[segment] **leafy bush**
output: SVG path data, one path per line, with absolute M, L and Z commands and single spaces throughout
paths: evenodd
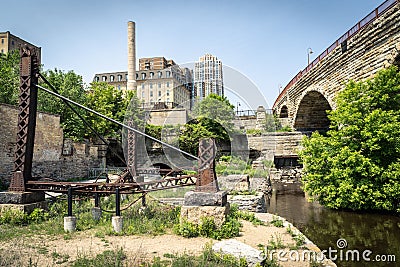
M 270 223 L 276 227 L 283 227 L 283 220 L 276 218 L 278 217 L 273 217 L 273 219 Z
M 385 210 L 400 213 L 400 74 L 395 66 L 388 69 L 379 71 L 374 79 L 358 82 L 350 81 L 336 99 L 336 109 L 329 112 L 328 117 L 331 123 L 330 130 L 324 135 L 314 132 L 310 138 L 303 138 L 303 149 L 300 154 L 305 170 L 302 180 L 306 192 L 324 206 L 335 209 L 368 210 Z

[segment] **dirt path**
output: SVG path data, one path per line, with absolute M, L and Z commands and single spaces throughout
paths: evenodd
M 172 234 L 168 234 L 157 236 L 106 236 L 102 238 L 96 237 L 90 231 L 72 234 L 70 239 L 65 240 L 60 236 L 54 237 L 42 236 L 37 236 L 21 238 L 4 243 L 0 243 L 1 250 L 7 250 L 15 257 L 22 259 L 26 262 L 31 258 L 32 262 L 38 266 L 67 266 L 80 256 L 84 256 L 93 257 L 106 250 L 114 250 L 122 248 L 126 254 L 129 266 L 134 266 L 145 259 L 150 260 L 157 256 L 162 258 L 166 254 L 173 254 L 177 255 L 185 253 L 199 256 L 206 244 L 211 244 L 219 241 L 206 238 L 186 238 Z M 241 235 L 235 239 L 258 249 L 259 244 L 265 246 L 272 240 L 281 240 L 285 246 L 285 250 L 290 251 L 289 247 L 293 247 L 295 242 L 285 227 L 265 226 L 255 226 L 251 223 L 246 221 L 242 221 L 243 225 Z M 308 262 L 301 261 L 297 262 L 289 261 L 278 263 L 284 267 L 302 267 L 309 266 Z M 271 216 L 264 217 L 263 220 L 270 220 Z M 309 249 L 316 249 L 311 244 Z

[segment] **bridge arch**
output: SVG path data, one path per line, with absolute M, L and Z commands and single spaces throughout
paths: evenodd
M 303 95 L 298 105 L 293 127 L 298 131 L 325 131 L 329 129 L 330 122 L 327 116 L 327 110 L 332 110 L 332 106 L 327 98 L 320 92 L 316 90 L 307 90 Z
M 280 110 L 279 114 L 279 118 L 288 118 L 288 109 L 287 105 L 283 105 Z

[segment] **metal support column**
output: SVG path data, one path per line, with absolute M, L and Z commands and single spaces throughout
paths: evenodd
M 116 196 L 115 200 L 116 202 L 116 216 L 121 216 L 120 213 L 121 215 L 120 204 L 120 192 L 119 188 L 116 188 L 116 194 L 115 192 Z
M 27 47 L 21 47 L 20 54 L 21 58 L 20 63 L 20 81 L 19 104 L 18 125 L 13 174 L 11 180 L 9 191 L 21 192 L 25 192 L 25 188 L 26 182 L 32 179 L 32 173 L 31 175 L 34 146 L 37 104 L 37 87 L 34 85 L 38 83 L 39 60 L 36 51 L 32 51 Z

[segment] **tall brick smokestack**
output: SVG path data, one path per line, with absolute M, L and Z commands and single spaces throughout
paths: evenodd
M 135 22 L 129 21 L 128 24 L 128 75 L 127 90 L 135 90 L 137 89 L 136 80 L 136 59 L 135 38 Z

